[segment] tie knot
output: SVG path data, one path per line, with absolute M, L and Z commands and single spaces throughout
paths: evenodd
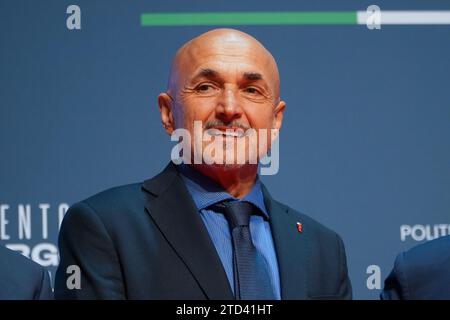
M 229 224 L 231 229 L 240 226 L 249 226 L 250 218 L 251 214 L 258 214 L 258 209 L 254 205 L 249 202 L 243 201 L 227 201 L 229 202 L 224 202 L 214 205 L 214 209 L 222 213 L 223 213 Z

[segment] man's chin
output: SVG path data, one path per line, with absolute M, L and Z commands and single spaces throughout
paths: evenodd
M 229 163 L 219 164 L 213 163 L 211 166 L 218 169 L 228 170 L 232 170 L 239 169 L 243 167 L 249 165 L 247 164 L 239 164 Z
M 257 164 L 243 163 L 213 163 L 211 164 L 205 164 L 201 165 L 217 171 L 236 171 L 251 167 L 252 166 L 257 166 Z

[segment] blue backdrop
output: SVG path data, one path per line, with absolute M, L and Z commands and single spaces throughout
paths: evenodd
M 311 216 L 338 232 L 344 238 L 355 299 L 377 299 L 384 279 L 392 268 L 396 254 L 421 242 L 450 233 L 450 94 L 449 85 L 450 63 L 450 26 L 382 26 L 381 30 L 370 30 L 361 25 L 301 26 L 242 26 L 236 27 L 256 37 L 272 52 L 278 62 L 281 75 L 281 94 L 287 105 L 280 146 L 280 172 L 276 175 L 262 178 L 275 198 Z M 68 205 L 112 186 L 141 181 L 159 172 L 169 160 L 172 144 L 161 127 L 156 97 L 165 88 L 171 59 L 178 47 L 189 39 L 212 28 L 208 26 L 186 27 L 142 27 L 139 16 L 146 12 L 261 11 L 364 11 L 373 1 L 318 1 L 307 3 L 287 0 L 215 1 L 10 1 L 0 0 L 0 242 L 31 257 L 54 272 L 58 261 L 56 243 L 59 223 Z M 450 10 L 450 2 L 436 1 L 376 1 L 382 10 Z M 81 30 L 68 30 L 66 9 L 73 3 L 81 8 Z

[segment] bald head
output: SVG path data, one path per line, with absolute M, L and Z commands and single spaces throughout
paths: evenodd
M 174 96 L 184 89 L 191 78 L 200 68 L 214 70 L 208 66 L 214 64 L 229 68 L 229 71 L 238 71 L 247 72 L 256 76 L 261 76 L 267 83 L 274 100 L 279 100 L 279 75 L 277 65 L 271 53 L 257 40 L 251 36 L 243 32 L 237 30 L 224 28 L 222 29 L 214 29 L 202 34 L 186 43 L 178 50 L 172 63 L 168 85 L 168 92 Z

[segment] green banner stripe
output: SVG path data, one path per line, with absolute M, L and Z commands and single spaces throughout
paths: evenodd
M 356 11 L 352 12 L 347 12 L 221 12 L 199 13 L 145 13 L 141 14 L 141 26 L 177 26 L 222 25 L 301 25 L 342 24 L 357 24 L 357 15 Z

